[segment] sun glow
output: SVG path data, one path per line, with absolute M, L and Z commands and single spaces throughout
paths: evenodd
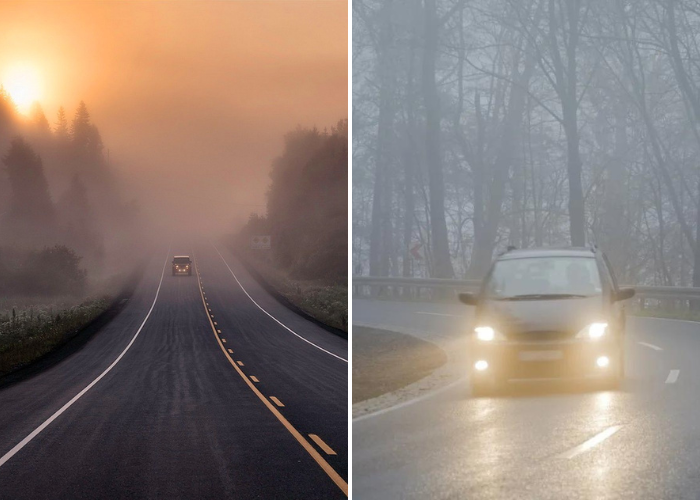
M 27 114 L 30 110 L 33 103 L 41 98 L 41 87 L 39 74 L 35 67 L 27 64 L 17 64 L 6 69 L 2 75 L 0 82 L 16 106 L 20 113 Z

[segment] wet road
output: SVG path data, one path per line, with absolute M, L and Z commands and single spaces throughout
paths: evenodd
M 66 345 L 60 359 L 43 370 L 0 389 L 0 498 L 345 498 L 348 477 L 347 384 L 347 341 L 326 331 L 286 309 L 257 284 L 233 255 L 221 248 L 202 242 L 165 247 L 152 259 L 137 289 L 121 312 L 82 346 Z M 193 254 L 200 275 L 171 277 L 170 264 L 173 254 Z
M 512 387 L 505 396 L 472 398 L 466 379 L 395 410 L 357 419 L 353 423 L 353 497 L 360 499 L 401 498 L 562 499 L 647 498 L 700 499 L 700 323 L 628 317 L 626 379 L 619 391 L 602 391 L 592 388 L 555 385 L 531 385 Z M 446 348 L 459 348 L 469 323 L 470 308 L 457 304 L 419 304 L 357 300 L 353 302 L 353 322 L 410 329 Z

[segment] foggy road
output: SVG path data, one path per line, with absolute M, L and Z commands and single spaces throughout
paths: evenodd
M 681 321 L 628 317 L 626 346 L 626 379 L 619 391 L 584 390 L 576 387 L 532 385 L 513 387 L 503 396 L 472 398 L 465 379 L 405 406 L 353 420 L 353 495 L 365 499 L 400 498 L 514 498 L 674 498 L 697 498 L 700 456 L 699 383 L 700 324 Z M 445 348 L 460 349 L 467 331 L 471 307 L 456 305 L 355 300 L 353 304 L 353 323 L 410 328 Z
M 172 246 L 166 259 L 166 248 L 152 258 L 138 287 L 124 309 L 81 348 L 66 347 L 70 354 L 45 370 L 0 388 L 0 498 L 344 498 L 348 481 L 347 342 L 289 311 L 272 298 L 226 249 L 202 242 Z M 200 277 L 170 276 L 170 261 L 174 254 L 192 254 Z

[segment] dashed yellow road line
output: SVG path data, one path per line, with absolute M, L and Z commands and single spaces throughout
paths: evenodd
M 225 338 L 223 338 L 221 339 L 223 343 L 226 343 L 227 342 Z
M 254 376 L 250 376 L 250 378 L 252 381 L 257 383 L 258 382 L 260 381 Z
M 228 352 L 232 354 L 233 354 L 233 350 L 232 349 L 228 349 Z
M 222 333 L 221 330 L 217 330 L 217 333 L 220 334 Z
M 237 361 L 237 364 L 240 366 L 245 366 L 243 362 L 241 361 Z
M 285 405 L 277 398 L 273 396 L 271 396 L 270 399 L 279 407 L 284 407 Z
M 346 496 L 348 495 L 348 484 L 330 465 L 309 442 L 279 411 L 255 386 L 245 374 L 229 356 L 225 357 L 248 386 L 268 409 L 282 424 L 324 471 Z M 212 320 L 213 316 L 209 314 L 209 323 L 222 351 L 226 355 L 226 349 L 223 345 L 220 338 L 216 334 L 216 329 Z M 198 280 L 203 305 L 206 310 L 206 305 L 201 284 L 201 280 Z M 195 258 L 195 265 L 197 269 L 197 262 Z
M 329 446 L 317 435 L 313 434 L 309 434 L 309 436 L 326 454 L 331 455 L 337 455 L 335 451 Z

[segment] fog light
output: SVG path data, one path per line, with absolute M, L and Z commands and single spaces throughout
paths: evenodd
M 483 371 L 487 369 L 489 365 L 488 365 L 487 361 L 483 360 L 480 360 L 476 362 L 474 366 L 476 370 L 481 371 Z
M 598 367 L 603 368 L 607 367 L 609 364 L 609 358 L 606 356 L 601 356 L 597 358 L 596 363 Z

